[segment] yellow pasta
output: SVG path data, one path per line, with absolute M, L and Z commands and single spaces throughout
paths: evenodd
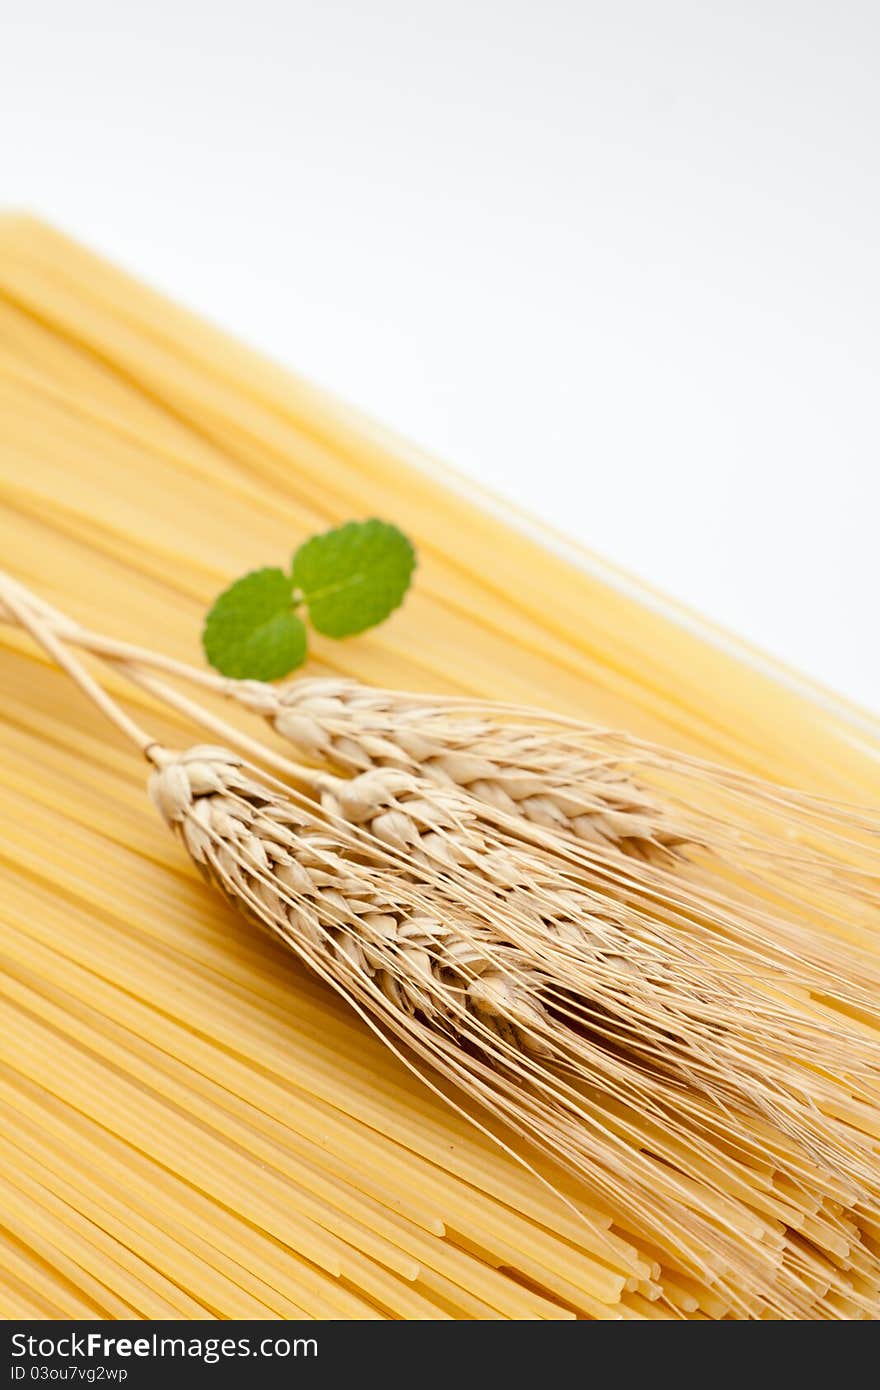
M 714 1319 L 754 1312 L 753 1291 L 740 1288 L 737 1303 L 650 1247 L 621 1210 L 597 1209 L 572 1180 L 529 1152 L 525 1167 L 418 1082 L 324 987 L 207 891 L 145 808 L 143 767 L 17 629 L 0 629 L 0 1096 L 7 1119 L 0 1142 L 0 1314 L 6 1317 Z M 880 732 L 874 720 L 716 633 L 574 547 L 543 536 L 370 422 L 226 338 L 45 226 L 24 217 L 0 221 L 0 536 L 6 569 L 88 625 L 197 663 L 202 613 L 225 582 L 252 566 L 280 561 L 313 530 L 380 511 L 410 533 L 421 556 L 416 587 L 387 626 L 344 645 L 315 637 L 311 669 L 404 689 L 497 697 L 574 714 L 805 788 L 856 802 L 880 804 Z M 719 1227 L 746 1193 L 751 1215 L 743 1235 L 773 1250 L 783 1279 L 795 1274 L 841 1318 L 873 1315 L 879 1290 L 855 1237 L 880 1246 L 880 1224 L 867 1209 L 847 1237 L 844 1184 L 811 1205 L 787 1175 L 801 1159 L 756 1125 L 726 1166 L 711 1170 Z M 175 716 L 112 674 L 106 680 L 172 746 L 184 736 Z M 876 924 L 855 916 L 839 929 L 876 950 Z M 854 1100 L 843 1119 L 876 1136 L 878 1116 Z M 247 730 L 246 714 L 224 715 Z

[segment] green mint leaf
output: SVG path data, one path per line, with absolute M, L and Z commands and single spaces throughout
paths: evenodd
M 202 635 L 203 648 L 210 665 L 230 678 L 272 680 L 285 676 L 305 660 L 307 642 L 305 626 L 293 610 L 293 586 L 291 578 L 279 568 L 268 567 L 250 572 L 236 581 L 219 596 L 208 613 Z
M 409 540 L 393 525 L 374 519 L 364 522 L 351 522 L 306 541 L 293 556 L 292 583 L 307 605 L 311 621 L 317 631 L 336 639 L 359 633 L 382 622 L 404 599 L 415 565 L 415 552 Z

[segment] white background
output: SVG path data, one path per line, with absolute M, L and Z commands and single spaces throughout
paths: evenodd
M 365 409 L 488 486 L 786 660 L 873 708 L 880 705 L 877 629 L 880 312 L 880 11 L 873 1 L 694 0 L 254 0 L 244 3 L 30 0 L 6 7 L 0 51 L 0 197 L 9 206 L 31 208 Z

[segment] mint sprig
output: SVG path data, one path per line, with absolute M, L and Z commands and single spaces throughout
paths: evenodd
M 341 638 L 358 634 L 384 621 L 401 603 L 409 586 L 416 561 L 415 551 L 406 536 L 392 524 L 375 519 L 350 523 L 308 539 L 294 554 L 290 572 L 272 566 L 247 573 L 221 593 L 207 614 L 202 637 L 205 654 L 212 667 L 231 678 L 277 680 L 303 663 L 307 650 L 307 631 L 296 610 L 304 606 L 315 629 L 326 636 Z

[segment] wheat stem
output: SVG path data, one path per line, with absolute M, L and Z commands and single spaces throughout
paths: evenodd
M 314 791 L 321 791 L 326 781 L 326 774 L 285 757 L 194 702 L 176 690 L 123 659 L 107 655 L 115 667 L 132 682 L 200 726 L 208 730 L 248 757 L 263 763 L 297 784 Z
M 6 575 L 0 575 L 0 597 L 18 622 L 70 677 L 80 689 L 118 730 L 137 746 L 147 758 L 151 749 L 158 747 L 155 738 L 140 727 L 103 688 L 88 671 L 81 662 L 72 656 L 49 625 L 19 596 L 19 586 L 8 581 Z
M 0 603 L 6 603 L 13 617 L 18 618 L 17 610 L 6 600 L 10 594 L 25 602 L 31 611 L 37 613 L 67 642 L 83 648 L 96 655 L 120 662 L 134 663 L 156 669 L 222 695 L 229 693 L 229 687 L 237 684 L 211 671 L 201 669 L 145 647 L 108 637 L 83 626 L 33 593 L 19 582 L 3 574 Z
M 256 759 L 310 790 L 320 791 L 327 778 L 316 770 L 287 758 L 247 735 L 168 685 L 140 669 L 141 664 L 173 674 L 222 694 L 229 682 L 144 648 L 107 638 L 80 628 L 74 621 L 7 576 L 0 574 L 0 601 L 18 623 L 26 628 L 107 715 L 130 737 L 141 736 L 148 744 L 156 742 L 139 728 L 70 654 L 58 638 L 62 633 L 65 643 L 73 643 L 107 660 L 129 680 L 198 725 L 216 734 L 245 755 Z

